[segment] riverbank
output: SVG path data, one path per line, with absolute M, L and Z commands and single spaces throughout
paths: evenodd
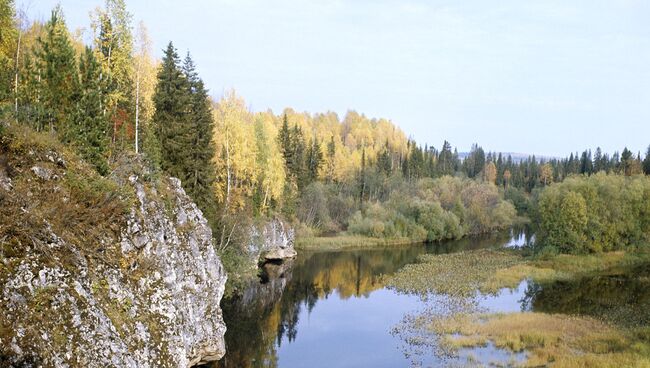
M 491 233 L 467 235 L 460 238 L 434 242 L 428 242 L 420 240 L 408 238 L 380 238 L 349 234 L 345 232 L 340 233 L 333 236 L 321 237 L 314 237 L 310 236 L 302 237 L 296 237 L 294 246 L 296 250 L 315 251 L 333 251 L 345 249 L 358 249 L 377 248 L 391 246 L 404 246 L 426 244 L 439 244 L 443 245 L 451 242 L 464 241 L 462 242 L 477 240 L 493 239 L 498 242 L 503 241 L 505 245 L 514 233 L 519 232 L 524 235 L 523 227 L 528 223 L 523 221 L 517 223 L 509 230 L 496 231 Z
M 295 241 L 295 248 L 299 250 L 307 250 L 311 251 L 315 250 L 326 251 L 357 248 L 367 248 L 389 246 L 400 246 L 420 244 L 412 239 L 406 238 L 393 239 L 385 238 L 375 238 L 363 236 L 345 234 L 329 237 L 311 237 L 297 238 Z
M 605 366 L 650 366 L 650 299 L 647 292 L 650 288 L 650 252 L 645 246 L 624 251 L 611 252 L 595 255 L 558 255 L 541 258 L 524 257 L 521 251 L 513 250 L 502 251 L 491 249 L 451 254 L 421 256 L 418 263 L 407 265 L 388 280 L 389 287 L 404 293 L 426 296 L 432 293 L 447 296 L 449 304 L 455 306 L 451 312 L 428 312 L 411 319 L 416 322 L 398 327 L 402 334 L 411 338 L 415 336 L 422 341 L 436 340 L 431 344 L 443 354 L 465 358 L 470 363 L 489 364 L 481 360 L 481 349 L 496 349 L 509 359 L 515 359 L 516 366 L 543 366 L 549 364 L 562 367 Z M 475 301 L 485 295 L 499 295 L 523 287 L 522 313 L 487 313 L 479 308 Z

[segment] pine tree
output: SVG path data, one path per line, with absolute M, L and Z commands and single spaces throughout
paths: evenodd
M 18 95 L 19 106 L 18 115 L 19 122 L 29 125 L 34 129 L 41 132 L 45 127 L 45 108 L 42 99 L 43 92 L 41 80 L 41 70 L 37 59 L 35 62 L 31 52 L 24 53 L 23 62 L 22 82 Z
M 79 99 L 75 107 L 71 127 L 68 131 L 68 140 L 74 144 L 83 158 L 93 165 L 100 174 L 104 175 L 109 171 L 106 159 L 107 148 L 106 121 L 105 117 L 102 113 L 103 98 L 100 86 L 101 70 L 92 50 L 87 46 L 80 62 L 80 84 Z

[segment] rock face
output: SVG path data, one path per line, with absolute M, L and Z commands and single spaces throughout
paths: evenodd
M 250 231 L 249 252 L 254 263 L 258 263 L 271 262 L 294 258 L 297 254 L 294 248 L 294 229 L 283 221 L 276 218 L 260 225 L 253 225 Z
M 0 264 L 0 366 L 91 367 L 185 367 L 220 359 L 225 353 L 224 334 L 226 329 L 220 307 L 227 277 L 213 246 L 211 230 L 201 212 L 185 193 L 178 179 L 162 179 L 159 186 L 148 186 L 134 174 L 123 182 L 124 186 L 131 186 L 134 199 L 124 227 L 118 230 L 118 242 L 82 246 L 63 240 L 64 236 L 55 233 L 45 222 L 39 236 L 47 239 L 42 246 L 35 246 L 19 258 L 7 259 Z M 52 178 L 56 174 L 40 168 L 31 170 L 38 181 Z M 11 196 L 10 181 L 3 179 L 4 195 Z

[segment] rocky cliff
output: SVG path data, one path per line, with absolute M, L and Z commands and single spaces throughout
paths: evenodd
M 211 230 L 201 212 L 183 191 L 179 180 L 171 178 L 153 178 L 135 164 L 112 179 L 101 178 L 71 154 L 42 136 L 19 131 L 0 137 L 0 337 L 0 366 L 91 367 L 185 367 L 221 358 L 225 352 L 224 341 L 225 326 L 219 304 L 224 291 L 226 275 L 213 247 Z
M 262 264 L 266 262 L 278 262 L 287 259 L 293 259 L 297 254 L 294 248 L 294 229 L 287 223 L 277 218 L 252 226 L 249 232 L 248 251 L 253 262 L 257 265 L 258 263 Z

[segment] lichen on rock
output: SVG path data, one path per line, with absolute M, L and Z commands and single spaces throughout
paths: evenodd
M 201 212 L 184 192 L 178 179 L 170 178 L 147 181 L 136 173 L 121 179 L 100 178 L 71 155 L 57 153 L 49 147 L 29 146 L 28 151 L 22 148 L 31 142 L 10 142 L 0 148 L 6 160 L 3 183 L 11 183 L 11 188 L 0 188 L 0 354 L 0 366 L 89 367 L 187 367 L 221 358 L 225 352 L 224 336 L 225 330 L 220 304 L 226 282 L 226 275 L 214 246 L 211 230 Z
M 294 258 L 297 254 L 294 248 L 294 241 L 295 233 L 293 228 L 284 221 L 275 218 L 257 225 L 252 225 L 249 232 L 248 251 L 254 264 L 263 263 L 268 261 L 275 262 Z

